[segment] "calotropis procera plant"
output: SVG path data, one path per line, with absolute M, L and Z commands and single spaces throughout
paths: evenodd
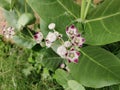
M 25 6 L 22 0 L 17 0 L 16 2 L 12 2 L 15 0 L 8 1 L 0 0 L 0 4 L 5 10 L 5 15 L 6 19 L 9 23 L 15 30 L 15 34 L 13 37 L 14 42 L 29 49 L 33 48 L 36 44 L 40 44 L 39 50 L 38 54 L 40 55 L 38 60 L 46 67 L 51 70 L 55 72 L 54 78 L 66 89 L 70 88 L 73 90 L 78 90 L 74 88 L 78 86 L 79 90 L 85 90 L 83 86 L 88 87 L 99 88 L 116 84 L 120 84 L 120 61 L 118 57 L 109 51 L 106 50 L 102 47 L 108 44 L 120 41 L 120 24 L 119 26 L 120 18 L 120 5 L 119 7 L 120 0 L 102 0 L 103 2 L 97 6 L 93 4 L 92 0 L 82 0 L 82 2 L 79 6 L 74 0 L 25 0 Z M 35 21 L 33 13 L 35 13 L 36 17 L 40 17 L 40 23 Z M 33 24 L 31 29 L 29 25 Z M 64 70 L 57 68 L 59 67 L 63 68 Z M 68 72 L 63 71 L 67 70 Z M 84 42 L 84 47 L 83 45 Z

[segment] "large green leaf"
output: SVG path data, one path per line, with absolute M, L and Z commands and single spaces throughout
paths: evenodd
M 102 45 L 118 41 L 120 41 L 120 24 L 119 26 L 120 18 L 120 4 L 119 6 L 120 0 L 104 0 L 104 2 L 95 9 L 90 12 L 87 17 L 87 20 L 84 22 L 86 23 L 85 28 L 85 34 L 86 42 L 87 44 L 96 45 Z
M 36 44 L 36 41 L 30 38 L 26 37 L 26 38 L 20 35 L 15 35 L 13 38 L 15 44 L 19 45 L 18 46 L 30 49 Z
M 65 89 L 69 87 L 67 83 L 69 80 L 72 80 L 72 78 L 69 74 L 69 73 L 61 69 L 57 69 L 59 70 L 56 70 L 54 77 L 59 84 L 63 86 L 64 90 Z
M 56 25 L 56 29 L 61 33 L 65 33 L 65 29 L 67 25 L 73 22 L 73 20 L 77 20 L 75 19 L 79 18 L 80 7 L 76 4 L 72 1 L 74 0 L 27 0 L 28 4 L 37 12 L 42 19 L 46 25 L 43 29 L 42 26 L 43 28 L 42 24 L 41 26 L 42 33 L 43 31 L 45 35 L 49 32 L 47 31 L 49 31 L 47 27 L 48 27 L 48 24 L 54 22 Z
M 15 28 L 17 27 L 17 25 L 18 15 L 14 12 L 16 11 L 9 11 L 5 10 L 3 11 L 4 13 L 5 19 L 6 19 L 9 25 Z
M 100 87 L 107 86 L 120 83 L 120 61 L 116 56 L 109 52 L 103 49 L 98 47 L 94 47 L 88 46 L 89 47 L 85 47 L 81 50 L 82 54 L 81 56 L 78 64 L 75 64 L 71 63 L 70 66 L 71 73 L 75 80 L 76 80 L 81 83 L 81 84 L 86 86 L 89 87 L 99 88 Z
M 56 70 L 54 77 L 59 84 L 62 85 L 65 90 L 85 90 L 83 86 L 79 83 L 73 80 L 73 79 L 70 75 L 70 73 L 65 71 L 61 69 L 57 69 L 59 70 Z
M 54 51 L 51 50 L 53 49 L 43 49 L 37 54 L 39 54 L 36 59 L 37 59 L 38 63 L 40 63 L 44 66 L 50 70 L 54 71 L 58 68 L 59 68 L 60 65 L 63 61 L 63 59 L 57 55 Z

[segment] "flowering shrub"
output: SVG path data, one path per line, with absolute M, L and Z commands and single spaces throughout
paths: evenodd
M 10 2 L 2 0 L 0 2 L 4 4 L 0 4 L 4 9 L 5 17 L 9 24 L 9 27 L 3 27 L 2 31 L 3 36 L 8 39 L 12 39 L 14 43 L 20 46 L 33 51 L 32 55 L 34 55 L 31 62 L 39 67 L 38 63 L 43 67 L 48 69 L 48 71 L 54 72 L 53 78 L 65 89 L 80 90 L 85 90 L 85 87 L 99 88 L 116 84 L 119 84 L 120 80 L 119 75 L 120 77 L 120 61 L 116 54 L 119 54 L 119 51 L 115 54 L 104 48 L 107 44 L 115 43 L 120 41 L 120 36 L 119 32 L 120 28 L 119 22 L 120 20 L 119 15 L 120 17 L 120 5 L 119 7 L 120 0 L 113 0 L 110 2 L 109 0 L 105 0 L 98 6 L 94 5 L 92 0 L 83 0 L 80 5 L 75 2 L 75 0 L 26 0 L 24 5 L 22 0 L 16 0 L 18 1 L 11 0 Z

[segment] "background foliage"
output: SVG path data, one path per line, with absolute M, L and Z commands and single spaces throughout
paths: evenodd
M 120 27 L 119 23 L 120 19 L 120 11 L 119 0 L 105 0 L 100 4 L 96 6 L 93 4 L 91 0 L 84 0 L 81 5 L 78 4 L 72 0 L 0 0 L 0 6 L 4 8 L 4 15 L 10 26 L 14 27 L 16 31 L 16 35 L 14 36 L 13 40 L 16 45 L 12 44 L 8 42 L 4 42 L 1 37 L 0 50 L 1 50 L 0 57 L 0 88 L 4 90 L 5 89 L 25 90 L 29 89 L 38 90 L 40 89 L 45 90 L 62 90 L 63 88 L 66 90 L 120 90 L 119 84 L 120 82 L 120 41 L 120 35 L 119 33 Z M 56 23 L 56 30 L 63 34 L 63 39 L 66 40 L 67 38 L 65 32 L 65 28 L 70 25 L 73 24 L 78 28 L 80 33 L 85 37 L 86 41 L 85 45 L 81 48 L 77 49 L 81 52 L 81 56 L 79 59 L 79 63 L 77 64 L 72 63 L 68 65 L 70 69 L 70 74 L 64 70 L 58 69 L 60 65 L 64 60 L 58 56 L 55 49 L 58 44 L 59 43 L 55 43 L 52 49 L 48 49 L 37 44 L 32 36 L 38 31 L 42 31 L 45 38 L 49 31 L 48 28 L 48 24 L 52 22 Z M 37 14 L 40 18 L 40 22 L 35 22 L 36 15 L 33 15 L 33 13 Z M 32 27 L 28 26 L 32 24 Z

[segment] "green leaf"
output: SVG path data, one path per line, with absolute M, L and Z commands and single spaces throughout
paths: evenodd
M 69 80 L 68 82 L 68 86 L 72 89 L 70 90 L 85 90 L 85 88 L 80 84 L 74 80 Z
M 18 29 L 22 28 L 20 27 L 25 27 L 27 25 L 33 24 L 35 21 L 35 16 L 33 14 L 29 13 L 23 13 L 19 18 L 17 23 L 18 25 Z
M 7 21 L 9 25 L 15 28 L 17 27 L 17 24 L 18 16 L 14 11 L 10 11 L 4 10 L 4 14 L 5 18 Z
M 114 42 L 119 41 L 120 41 L 120 32 L 119 34 L 120 28 L 119 22 L 120 20 L 120 4 L 119 6 L 120 0 L 104 0 L 104 2 L 95 9 L 94 9 L 90 12 L 89 13 L 87 17 L 87 20 L 85 22 L 85 33 L 86 43 L 92 45 L 103 45 Z
M 73 21 L 74 20 L 78 19 L 80 17 L 78 13 L 80 12 L 80 7 L 76 4 L 72 1 L 74 0 L 27 0 L 28 4 L 34 9 L 43 20 L 46 24 L 46 25 L 43 29 L 41 25 L 41 29 L 43 33 L 44 31 L 45 36 L 47 34 L 49 30 L 48 29 L 48 24 L 51 23 L 55 23 L 56 25 L 56 30 L 63 34 L 65 33 L 65 29 L 67 25 L 71 24 Z
M 1 7 L 8 10 L 9 8 L 10 10 L 10 3 L 8 1 L 4 0 L 0 0 L 0 7 Z
M 30 49 L 36 44 L 36 41 L 32 39 L 23 37 L 24 36 L 16 35 L 13 37 L 14 42 L 18 45 L 18 46 Z
M 39 54 L 37 57 L 37 62 L 40 63 L 38 62 L 43 63 L 41 64 L 50 70 L 55 71 L 60 65 L 63 61 L 64 60 L 60 57 L 54 52 L 53 51 L 52 49 L 44 49 L 46 48 L 42 49 L 38 54 Z
M 111 85 L 120 83 L 120 69 L 119 71 L 120 67 L 120 61 L 116 56 L 109 52 L 103 49 L 98 47 L 94 47 L 88 46 L 89 47 L 85 47 L 81 50 L 80 50 L 82 54 L 78 63 L 79 64 L 75 64 L 71 63 L 69 66 L 71 73 L 71 74 L 74 78 L 75 80 L 79 82 L 83 85 L 89 87 L 99 88 L 102 87 Z
M 68 81 L 72 79 L 72 77 L 70 77 L 69 73 L 61 69 L 57 69 L 59 70 L 56 70 L 54 77 L 60 85 L 62 85 L 64 89 L 67 89 L 69 87 L 67 83 Z
M 65 90 L 85 90 L 83 86 L 79 83 L 71 79 L 74 79 L 69 75 L 71 74 L 61 69 L 57 69 L 59 70 L 56 70 L 55 75 L 53 76 L 57 81 L 60 85 L 62 85 Z
M 111 86 L 110 85 L 109 90 L 120 90 L 120 86 L 118 85 L 113 85 L 115 86 Z

